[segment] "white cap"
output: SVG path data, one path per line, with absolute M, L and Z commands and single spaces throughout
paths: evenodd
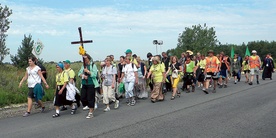
M 252 53 L 257 53 L 257 51 L 256 50 L 252 50 Z

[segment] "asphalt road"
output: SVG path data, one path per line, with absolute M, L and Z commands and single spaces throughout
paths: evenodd
M 165 102 L 152 103 L 148 100 L 139 100 L 136 106 L 132 107 L 128 106 L 123 102 L 121 102 L 121 107 L 116 110 L 112 107 L 111 111 L 106 113 L 102 111 L 104 107 L 100 105 L 99 109 L 95 111 L 94 118 L 90 119 L 85 119 L 87 112 L 79 110 L 76 115 L 70 115 L 70 110 L 62 112 L 60 118 L 52 118 L 53 110 L 45 113 L 34 114 L 26 118 L 20 117 L 8 118 L 0 120 L 0 138 L 22 138 L 29 137 L 36 138 L 63 137 L 72 138 L 99 137 L 112 137 L 119 138 L 123 137 L 142 138 L 158 137 L 160 138 L 177 137 L 214 138 L 241 137 L 272 138 L 276 138 L 276 101 L 275 80 L 266 80 L 260 81 L 261 85 L 256 85 L 250 86 L 242 82 L 235 85 L 231 80 L 228 88 L 217 89 L 217 93 L 206 95 L 199 89 L 194 93 L 182 93 L 181 97 L 171 101 L 168 93 Z

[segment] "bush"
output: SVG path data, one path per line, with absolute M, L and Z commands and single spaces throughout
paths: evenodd
M 22 88 L 18 88 L 19 83 L 23 77 L 26 71 L 26 69 L 22 69 L 15 67 L 11 65 L 2 65 L 4 66 L 0 66 L 0 95 L 0 107 L 1 107 L 12 104 L 25 103 L 27 102 L 27 98 L 28 90 L 26 80 Z M 56 81 L 55 83 L 55 77 L 57 72 L 56 69 L 56 64 L 54 63 L 48 63 L 44 65 L 47 71 L 47 83 L 48 83 L 50 87 L 49 89 L 45 89 L 45 96 L 43 97 L 43 101 L 52 101 L 54 97 Z M 71 68 L 75 71 L 76 75 L 77 75 L 82 63 L 72 63 Z M 80 87 L 81 81 L 80 77 L 76 77 L 77 79 L 77 87 Z M 99 62 L 95 64 L 99 67 Z

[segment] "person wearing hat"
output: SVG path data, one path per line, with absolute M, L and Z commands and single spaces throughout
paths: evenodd
M 72 105 L 73 103 L 72 101 L 68 101 L 66 98 L 66 95 L 67 91 L 66 86 L 69 81 L 69 78 L 67 73 L 65 73 L 64 68 L 64 67 L 63 63 L 58 63 L 56 66 L 57 71 L 56 78 L 56 86 L 55 99 L 54 104 L 56 112 L 52 117 L 55 118 L 60 116 L 60 106 L 67 105 Z M 75 110 L 75 107 L 74 108 Z
M 139 66 L 136 59 L 132 56 L 132 50 L 128 49 L 127 49 L 125 53 L 126 55 L 126 57 L 130 57 L 130 62 L 136 65 L 137 69 Z M 136 56 L 137 56 L 137 55 L 136 54 Z
M 261 60 L 259 56 L 258 57 L 257 52 L 256 50 L 252 50 L 252 56 L 249 57 L 249 64 L 251 77 L 250 80 L 249 85 L 252 85 L 253 83 L 254 77 L 256 74 L 257 84 L 259 84 L 259 71 L 261 68 Z
M 218 74 L 220 70 L 220 63 L 219 59 L 215 56 L 214 57 L 214 53 L 213 50 L 209 50 L 208 53 L 208 57 L 206 57 L 206 64 L 204 72 L 205 76 L 206 74 L 206 79 L 204 83 L 203 92 L 207 93 L 206 94 L 210 93 L 208 91 L 209 83 L 212 78 L 213 81 L 213 93 L 216 93 L 217 81 L 218 81 L 218 77 L 217 73 Z
M 64 70 L 66 74 L 67 74 L 69 78 L 68 77 L 69 82 L 68 83 L 72 84 L 75 88 L 76 78 L 75 73 L 73 69 L 70 67 L 71 63 L 70 60 L 65 60 L 64 62 L 63 60 Z M 80 106 L 80 98 L 79 94 L 76 93 L 75 97 L 77 105 Z M 68 107 L 64 106 L 61 108 L 61 111 L 67 110 L 67 108 Z M 75 108 L 77 107 L 73 107 L 72 110 L 71 114 L 72 113 L 73 115 L 75 112 Z
M 164 99 L 164 97 L 162 91 L 162 83 L 165 83 L 166 76 L 165 71 L 165 67 L 164 65 L 160 63 L 160 59 L 156 56 L 153 58 L 152 59 L 153 65 L 151 67 L 147 76 L 148 80 L 149 79 L 151 75 L 153 82 L 153 89 L 151 93 L 151 99 L 152 103 L 154 103 L 158 100 L 159 101 L 163 101 Z
M 36 99 L 37 103 L 39 104 L 41 108 L 41 112 L 44 112 L 45 108 L 41 100 L 43 95 L 43 90 L 41 90 L 42 86 L 41 87 L 41 82 L 44 82 L 46 88 L 48 89 L 49 87 L 45 79 L 42 74 L 40 67 L 36 65 L 35 60 L 36 62 L 36 58 L 34 57 L 30 57 L 29 59 L 28 57 L 28 62 L 29 66 L 26 68 L 26 72 L 24 76 L 20 82 L 19 84 L 19 88 L 20 88 L 25 80 L 27 80 L 28 87 L 29 89 L 28 96 L 27 101 L 28 99 L 28 105 L 27 110 L 23 115 L 23 117 L 25 117 L 29 116 L 32 108 L 33 99 Z M 36 96 L 35 97 L 36 90 L 34 89 L 36 89 L 38 90 L 40 94 L 40 97 Z M 38 86 L 38 88 L 40 88 L 41 89 L 37 89 Z

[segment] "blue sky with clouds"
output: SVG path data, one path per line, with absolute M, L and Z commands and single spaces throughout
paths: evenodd
M 107 55 L 114 54 L 116 58 L 124 54 L 124 51 L 129 48 L 145 60 L 147 52 L 157 53 L 151 40 L 158 39 L 165 41 L 162 47 L 163 51 L 176 47 L 178 35 L 187 27 L 197 24 L 202 24 L 206 23 L 209 27 L 215 27 L 218 40 L 222 43 L 227 43 L 242 44 L 240 43 L 256 40 L 266 40 L 270 41 L 275 40 L 276 24 L 276 0 L 207 0 L 165 0 L 80 0 L 82 1 L 71 0 L 0 0 L 0 4 L 9 6 L 14 11 L 10 18 L 12 21 L 11 27 L 8 33 L 7 45 L 10 49 L 12 55 L 16 54 L 19 46 L 23 38 L 24 34 L 32 34 L 34 40 L 40 39 L 44 43 L 45 47 L 41 56 L 46 61 L 60 61 L 67 59 L 74 61 L 82 59 L 78 54 L 78 45 L 71 45 L 70 42 L 79 39 L 77 27 L 81 26 L 83 30 L 83 35 L 84 39 L 93 39 L 94 43 L 85 45 L 85 49 L 96 60 L 102 60 Z M 5 61 L 9 62 L 11 57 L 6 57 Z

